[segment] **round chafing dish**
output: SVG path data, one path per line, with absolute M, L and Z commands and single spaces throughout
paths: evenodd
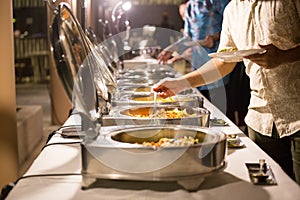
M 121 77 L 136 76 L 145 76 L 146 74 L 146 72 L 144 71 L 128 70 L 129 71 L 125 72 L 121 75 L 120 74 Z
M 116 88 L 116 95 L 123 96 L 119 94 L 133 94 L 141 96 L 142 95 L 151 95 L 152 91 L 152 86 L 141 85 L 137 84 L 138 85 L 126 85 L 120 86 Z M 186 90 L 178 94 L 181 95 L 188 95 L 197 94 L 197 91 L 196 91 L 192 89 L 188 89 L 190 90 Z
M 155 81 L 158 81 L 164 78 L 174 78 L 175 76 L 174 74 L 170 73 L 163 74 L 159 73 L 155 73 L 157 74 L 151 74 L 147 76 L 147 78 Z
M 148 86 L 141 86 L 143 87 L 138 87 L 134 89 L 134 92 L 151 92 L 152 91 L 152 87 Z
M 133 71 L 127 72 L 119 76 L 118 78 L 132 78 L 147 77 L 153 79 L 168 77 L 175 77 L 175 72 L 167 70 L 161 70 L 163 71 L 155 70 L 150 70 L 148 71 Z
M 190 145 L 183 145 L 181 144 L 177 146 L 173 146 L 173 145 L 161 147 L 162 148 L 193 148 L 205 145 L 206 144 L 212 144 L 210 143 L 216 144 L 224 135 L 221 133 L 217 132 L 207 129 L 190 126 L 161 126 L 157 127 L 153 126 L 141 126 L 143 127 L 126 128 L 122 130 L 113 131 L 108 137 L 115 142 L 121 143 L 127 145 L 130 147 L 132 143 L 135 147 L 148 148 L 149 146 L 142 145 L 145 142 L 158 142 L 162 138 L 176 139 L 186 137 L 191 137 L 198 140 L 198 142 Z M 153 146 L 150 148 L 158 148 L 157 146 Z
M 127 108 L 122 107 L 116 111 L 111 114 L 110 117 L 105 116 L 102 120 L 104 126 L 118 125 L 124 126 L 122 125 L 138 125 L 161 124 L 159 125 L 167 124 L 190 125 L 208 127 L 209 125 L 210 113 L 207 109 L 203 108 L 192 107 L 171 105 L 172 106 L 163 106 L 161 105 L 156 107 L 156 112 L 153 111 L 153 106 L 147 106 L 131 107 Z
M 144 67 L 142 68 L 138 67 L 134 69 L 128 70 L 121 74 L 117 77 L 118 87 L 127 86 L 134 86 L 137 84 L 146 86 L 150 86 L 162 79 L 168 77 L 174 78 L 176 75 L 176 71 L 174 71 L 174 69 L 156 64 L 147 66 L 146 68 Z
M 130 116 L 134 118 L 151 118 L 152 114 L 153 116 L 152 117 L 165 118 L 178 118 L 189 117 L 193 117 L 199 114 L 208 113 L 209 113 L 206 109 L 194 108 L 190 107 L 170 106 L 160 106 L 156 107 L 156 111 L 153 111 L 154 107 L 152 106 L 149 106 L 145 107 L 138 107 L 125 109 L 120 111 L 120 114 L 123 115 Z M 169 113 L 174 113 L 174 117 L 170 116 L 166 116 L 162 114 L 167 114 Z
M 153 83 L 153 81 L 149 80 L 145 79 L 147 78 L 141 78 L 135 79 L 123 78 L 125 79 L 121 79 L 117 80 L 117 84 L 118 86 L 127 85 L 134 85 L 139 84 L 152 85 Z
M 129 117 L 133 120 L 135 124 L 148 124 L 152 121 L 158 124 L 175 124 L 188 125 L 203 126 L 208 127 L 209 125 L 210 112 L 204 108 L 191 107 L 185 106 L 157 106 L 155 111 L 153 111 L 153 106 L 148 106 L 146 107 L 141 107 L 124 109 L 119 112 L 119 114 L 125 116 Z
M 83 162 L 85 164 L 82 169 L 84 187 L 88 187 L 91 183 L 97 179 L 113 179 L 132 180 L 155 181 L 176 181 L 181 185 L 188 190 L 193 190 L 197 189 L 206 176 L 219 172 L 225 167 L 226 145 L 226 136 L 222 133 L 216 132 L 208 128 L 201 128 L 193 126 L 168 126 L 143 126 L 112 131 L 108 134 L 100 135 L 97 140 L 87 144 L 83 144 Z M 198 140 L 197 144 L 177 146 L 154 147 L 150 146 L 144 146 L 142 142 L 155 142 L 162 138 L 178 139 L 187 136 Z
M 133 85 L 129 86 L 129 85 L 126 86 L 127 85 L 123 86 L 117 87 L 116 92 L 117 95 L 121 93 L 125 94 L 126 93 L 148 93 L 150 94 L 152 90 L 152 87 L 151 86 L 139 85 Z
M 175 74 L 175 72 L 173 68 L 167 65 L 153 64 L 152 64 L 147 68 L 147 72 L 150 73 L 157 73 L 155 72 L 164 73 L 170 73 L 170 72 Z M 143 70 L 142 68 L 141 70 Z
M 156 82 L 164 78 L 170 77 L 168 78 L 173 78 L 176 76 L 172 73 L 162 73 L 156 72 L 158 73 L 149 74 L 145 73 L 144 75 L 134 75 L 122 76 L 118 77 L 118 80 L 126 80 L 134 82 L 139 82 L 144 83 L 145 79 L 148 80 L 156 81 Z
M 164 65 L 151 64 L 145 68 L 144 66 L 142 67 L 136 67 L 136 68 L 125 71 L 123 72 L 125 73 L 120 74 L 118 78 L 125 78 L 135 76 L 139 76 L 143 77 L 147 76 L 149 77 L 156 78 L 157 76 L 162 77 L 174 77 L 176 74 L 176 70 L 175 72 L 173 68 L 162 66 Z
M 112 100 L 112 105 L 114 106 L 118 106 L 139 105 L 151 105 L 151 107 L 154 103 L 154 98 L 153 93 L 144 92 L 138 93 L 131 93 L 123 92 L 125 93 L 119 92 L 121 93 L 115 93 L 115 94 Z M 156 104 L 161 105 L 177 105 L 184 106 L 199 107 L 203 107 L 203 103 L 204 99 L 201 97 L 197 95 L 190 94 L 184 95 L 179 94 L 172 97 L 166 98 L 164 99 L 160 97 L 157 97 Z
M 122 80 L 123 79 L 142 79 L 142 81 L 145 77 L 145 74 L 141 75 L 131 75 L 118 77 L 118 79 Z

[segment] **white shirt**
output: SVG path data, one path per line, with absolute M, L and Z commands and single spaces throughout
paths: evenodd
M 225 9 L 221 38 L 219 49 L 226 47 L 237 47 L 239 50 L 257 48 L 258 43 L 265 45 L 271 43 L 280 49 L 285 50 L 296 46 L 300 44 L 300 0 L 295 0 L 232 0 Z M 246 72 L 250 78 L 251 96 L 249 108 L 245 121 L 248 126 L 264 135 L 271 136 L 273 123 L 274 122 L 278 130 L 280 137 L 291 135 L 300 129 L 300 62 L 296 62 L 289 64 L 279 66 L 273 69 L 264 69 L 249 60 L 243 59 L 246 67 Z

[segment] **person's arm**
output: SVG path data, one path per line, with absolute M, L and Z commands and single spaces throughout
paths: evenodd
M 269 69 L 274 68 L 280 65 L 294 62 L 299 61 L 300 61 L 300 45 L 297 46 L 293 48 L 286 50 L 282 50 L 271 44 L 267 45 L 258 45 L 262 48 L 266 50 L 266 53 L 256 54 L 243 57 L 246 58 L 250 60 L 260 66 Z
M 180 55 L 176 52 L 172 55 L 173 57 L 167 61 L 168 64 L 172 64 L 173 63 L 176 61 L 180 60 L 184 60 L 190 62 L 191 62 L 192 58 L 192 48 L 189 48 L 186 50 Z
M 212 59 L 198 69 L 183 76 L 178 78 L 168 78 L 164 79 L 153 87 L 153 91 L 158 92 L 158 95 L 165 98 L 168 97 L 173 96 L 184 90 L 208 84 L 216 81 L 230 73 L 235 67 L 236 63 L 225 63 L 217 59 Z
M 191 86 L 192 87 L 196 87 L 209 84 L 214 82 L 224 77 L 231 72 L 234 68 L 236 64 L 237 63 L 226 63 L 216 58 L 215 58 L 213 59 L 212 59 L 195 71 L 191 73 L 184 75 L 183 78 L 188 81 Z
M 192 40 L 189 36 L 184 36 L 178 40 L 174 43 L 170 45 L 164 49 L 160 52 L 157 58 L 160 64 L 161 63 L 167 63 L 167 62 L 171 57 L 173 53 L 173 52 L 177 52 L 180 55 L 189 48 L 190 48 L 189 42 L 193 41 Z

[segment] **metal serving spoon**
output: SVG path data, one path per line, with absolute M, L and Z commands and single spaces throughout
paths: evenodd
M 156 114 L 157 100 L 157 92 L 154 92 L 153 95 L 153 105 L 152 114 L 151 112 L 150 117 L 154 116 L 155 112 Z

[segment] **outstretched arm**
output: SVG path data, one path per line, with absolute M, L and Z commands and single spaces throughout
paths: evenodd
M 225 63 L 221 61 L 218 59 L 212 59 L 198 69 L 181 77 L 177 78 L 170 78 L 164 79 L 153 87 L 154 91 L 158 92 L 159 96 L 163 97 L 167 97 L 172 96 L 178 93 L 187 89 L 209 84 L 218 80 L 230 73 L 234 68 L 236 64 L 237 63 Z

